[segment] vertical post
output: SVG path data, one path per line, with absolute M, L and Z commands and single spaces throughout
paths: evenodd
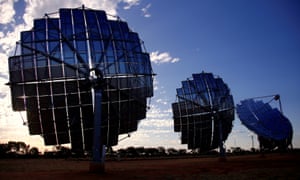
M 277 102 L 277 99 L 279 101 L 280 111 L 283 115 L 283 113 L 282 106 L 280 98 L 280 95 L 278 94 L 274 96 L 274 98 Z
M 222 122 L 220 118 L 218 118 L 219 124 L 219 147 L 220 155 L 219 160 L 222 161 L 226 161 L 225 152 L 225 150 L 223 140 L 223 135 Z
M 254 150 L 254 137 L 255 136 L 251 135 L 252 145 L 252 150 Z
M 281 113 L 283 114 L 283 111 L 281 101 L 279 97 L 279 104 Z
M 105 147 L 103 144 L 101 134 L 101 115 L 102 109 L 101 111 L 102 97 L 102 92 L 101 88 L 95 88 L 94 91 L 94 97 L 95 95 L 94 102 L 94 130 L 93 145 L 92 160 L 90 163 L 90 172 L 100 173 L 104 173 L 105 169 L 104 165 L 105 157 Z

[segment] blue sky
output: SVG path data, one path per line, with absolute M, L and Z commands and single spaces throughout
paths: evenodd
M 177 98 L 175 89 L 181 86 L 181 81 L 189 77 L 194 73 L 205 71 L 219 75 L 230 88 L 236 104 L 242 99 L 273 94 L 280 94 L 284 113 L 291 121 L 294 131 L 293 143 L 294 147 L 300 147 L 300 92 L 300 2 L 296 0 L 231 0 L 227 1 L 215 0 L 182 1 L 178 0 L 171 1 L 163 0 L 159 1 L 143 0 L 99 0 L 95 1 L 81 0 L 41 0 L 22 1 L 12 0 L 0 0 L 0 60 L 2 65 L 0 69 L 0 102 L 3 107 L 0 111 L 0 143 L 9 140 L 23 140 L 32 145 L 42 146 L 43 142 L 39 136 L 30 137 L 26 126 L 22 126 L 22 120 L 26 115 L 11 111 L 9 88 L 4 85 L 8 81 L 7 64 L 7 57 L 12 55 L 16 41 L 18 40 L 20 31 L 32 28 L 32 19 L 42 17 L 44 13 L 54 12 L 63 7 L 78 7 L 84 4 L 88 7 L 106 10 L 109 14 L 116 15 L 127 21 L 131 29 L 139 33 L 140 37 L 145 43 L 147 50 L 151 55 L 152 64 L 154 71 L 157 75 L 155 79 L 155 93 L 151 101 L 151 108 L 147 114 L 147 118 L 140 123 L 138 131 L 131 134 L 131 137 L 121 141 L 117 147 L 138 146 L 155 147 L 160 146 L 182 148 L 186 148 L 185 144 L 180 146 L 180 134 L 173 132 L 173 125 L 171 104 Z M 226 147 L 240 146 L 248 150 L 251 146 L 251 137 L 253 133 L 247 130 L 236 116 L 233 129 L 226 143 Z M 259 146 L 256 139 L 255 146 Z

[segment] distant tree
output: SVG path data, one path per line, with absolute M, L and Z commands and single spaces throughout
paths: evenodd
M 186 149 L 180 149 L 179 152 L 180 155 L 186 155 L 187 153 Z
M 145 156 L 145 148 L 143 147 L 138 147 L 136 148 L 135 148 L 138 155 L 138 156 L 142 157 L 140 156 Z
M 39 151 L 38 148 L 34 147 L 29 150 L 29 155 L 33 157 L 37 157 L 39 155 Z
M 107 146 L 109 147 L 106 147 L 106 153 L 109 155 L 111 155 L 115 153 L 112 147 L 111 146 Z
M 17 151 L 19 154 L 25 154 L 23 155 L 27 154 L 28 151 L 26 143 L 24 142 L 19 141 L 19 142 L 16 143 Z
M 59 157 L 66 158 L 71 156 L 72 154 L 71 149 L 67 147 L 62 146 L 58 146 L 57 149 L 57 156 Z
M 126 156 L 129 157 L 137 157 L 138 155 L 137 151 L 136 151 L 135 147 L 128 147 L 126 150 Z
M 121 157 L 125 157 L 126 155 L 126 150 L 124 149 L 119 149 L 117 152 L 119 159 Z
M 10 150 L 8 144 L 0 144 L 0 158 L 3 157 L 5 157 L 7 152 Z
M 8 147 L 10 152 L 16 152 L 18 150 L 17 143 L 18 142 L 13 141 L 9 141 L 8 143 Z
M 167 149 L 168 155 L 172 155 L 170 156 L 174 155 L 178 155 L 179 153 L 176 149 L 172 148 L 169 148 Z
M 160 156 L 165 156 L 166 155 L 166 151 L 164 147 L 159 147 L 157 148 Z
M 149 157 L 158 156 L 159 154 L 159 153 L 158 149 L 154 148 L 145 148 L 145 156 Z

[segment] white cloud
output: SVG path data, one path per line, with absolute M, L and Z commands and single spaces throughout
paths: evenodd
M 180 60 L 179 58 L 175 58 L 171 57 L 171 56 L 168 52 L 164 52 L 160 53 L 159 51 L 154 51 L 156 52 L 151 52 L 150 54 L 150 58 L 152 62 L 156 64 L 171 63 L 175 63 L 179 61 Z
M 155 104 L 152 104 L 150 109 L 147 113 L 147 119 L 156 120 L 156 119 L 163 120 L 169 120 L 171 117 L 171 111 L 169 109 L 169 104 L 164 104 L 155 102 Z
M 14 55 L 11 53 L 13 53 L 15 49 L 16 43 L 20 38 L 20 32 L 27 28 L 22 24 L 14 26 L 14 30 L 13 31 L 9 31 L 0 33 L 0 36 L 3 36 L 1 37 L 0 38 L 0 52 L 1 52 L 5 53 L 7 56 Z
M 167 105 L 168 103 L 169 102 L 164 99 L 157 99 L 156 102 L 162 104 Z
M 8 55 L 12 55 L 11 52 L 13 52 L 15 46 L 15 42 L 19 40 L 20 32 L 22 31 L 31 29 L 33 25 L 33 21 L 35 18 L 39 18 L 43 17 L 46 13 L 50 13 L 57 12 L 59 8 L 74 8 L 79 7 L 84 4 L 88 8 L 99 9 L 104 10 L 110 15 L 117 16 L 117 10 L 118 6 L 121 2 L 125 3 L 125 7 L 127 6 L 131 7 L 131 6 L 139 4 L 139 0 L 102 0 L 98 1 L 82 0 L 67 0 L 63 1 L 59 0 L 44 1 L 38 0 L 25 0 L 25 4 L 26 4 L 24 12 L 23 19 L 24 23 L 15 25 L 13 19 L 13 15 L 16 13 L 13 6 L 14 0 L 2 0 L 0 4 L 0 23 L 12 25 L 13 30 L 6 32 L 0 31 L 0 52 L 4 52 Z
M 159 84 L 157 80 L 157 77 L 155 75 L 153 83 L 154 88 L 153 86 L 154 91 L 156 91 L 160 88 L 158 88 L 158 84 Z
M 128 8 L 129 10 L 132 6 L 136 6 L 139 5 L 140 1 L 139 3 L 139 0 L 123 0 L 123 2 L 127 4 L 127 5 L 123 7 L 123 8 L 127 10 Z
M 2 53 L 0 53 L 0 63 L 1 61 L 0 69 L 0 73 L 3 74 L 8 74 L 8 65 L 7 61 L 8 57 L 6 54 Z M 0 81 L 2 79 L 1 77 Z M 2 85 L 1 83 L 0 87 Z M 1 43 L 0 45 L 1 47 Z
M 95 1 L 87 0 L 63 0 L 65 1 L 57 0 L 46 1 L 36 0 L 25 0 L 26 4 L 25 14 L 24 14 L 23 18 L 24 20 L 26 25 L 31 25 L 34 18 L 42 17 L 45 13 L 50 13 L 55 12 L 60 8 L 75 8 L 79 7 L 83 5 L 87 8 L 98 9 L 106 11 L 107 14 L 114 16 L 118 15 L 117 14 L 118 5 L 122 3 L 124 3 L 125 4 L 124 9 L 129 9 L 133 6 L 135 6 L 139 4 L 139 0 L 99 0 Z
M 153 129 L 149 130 L 143 129 L 139 129 L 138 131 L 131 134 L 130 138 L 128 138 L 122 141 L 116 146 L 113 148 L 116 149 L 125 148 L 130 146 L 141 147 L 139 146 L 150 147 L 155 147 L 153 148 L 159 147 L 171 148 L 183 149 L 187 149 L 186 145 L 181 145 L 180 142 L 180 137 L 177 133 L 173 133 L 172 130 L 166 130 L 156 129 L 158 130 Z M 120 139 L 125 136 L 121 135 Z
M 30 25 L 32 26 L 33 19 L 36 18 L 42 17 L 45 13 L 48 13 L 57 12 L 59 8 L 77 8 L 82 6 L 83 4 L 87 8 L 98 9 L 105 10 L 107 14 L 115 16 L 116 14 L 117 16 L 117 8 L 118 4 L 123 1 L 118 0 L 99 0 L 95 1 L 87 0 L 63 0 L 65 1 L 57 0 L 46 1 L 34 0 L 25 0 L 26 4 L 25 13 L 23 17 L 24 20 L 26 25 Z M 127 0 L 123 0 L 127 4 L 132 4 L 133 2 Z
M 151 14 L 149 13 L 149 9 L 151 6 L 150 2 L 149 4 L 145 5 L 147 6 L 141 9 L 142 13 L 143 11 L 143 16 L 147 18 L 151 17 Z
M 171 130 L 172 129 L 173 121 L 171 119 L 167 120 L 161 120 L 157 119 L 153 120 L 147 120 L 149 119 L 142 121 L 140 125 L 139 126 L 139 130 L 142 129 L 149 129 L 153 130 L 158 129 L 167 129 Z M 168 132 L 170 132 L 169 130 Z
M 15 13 L 14 6 L 13 8 L 14 2 L 14 0 L 1 0 L 0 3 L 0 24 L 6 24 L 14 21 L 13 16 L 14 18 Z

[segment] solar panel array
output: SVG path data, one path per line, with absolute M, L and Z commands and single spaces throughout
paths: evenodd
M 272 108 L 271 105 L 260 100 L 256 101 L 252 99 L 247 99 L 242 101 L 237 105 L 236 110 L 240 120 L 248 129 L 256 133 L 260 138 L 262 142 L 266 141 L 266 143 L 271 143 L 266 140 L 277 141 L 283 141 L 279 143 L 282 145 L 282 142 L 286 142 L 285 143 L 286 148 L 291 142 L 293 133 L 292 126 L 289 120 L 276 108 Z
M 181 88 L 176 89 L 177 93 L 177 102 L 173 103 L 172 105 L 174 124 L 174 132 L 181 132 L 181 144 L 187 144 L 189 149 L 194 149 L 199 148 L 201 152 L 217 148 L 220 141 L 220 131 L 222 134 L 222 141 L 226 140 L 232 128 L 232 122 L 234 119 L 234 107 L 233 98 L 228 87 L 221 78 L 217 77 L 215 78 L 212 73 L 204 73 L 194 74 L 193 73 L 192 78 L 181 82 L 182 86 Z M 221 128 L 221 131 L 218 129 Z
M 146 117 L 147 98 L 153 96 L 153 88 L 152 69 L 149 56 L 142 48 L 141 42 L 137 33 L 130 30 L 126 22 L 119 20 L 108 20 L 105 11 L 77 8 L 79 9 L 60 9 L 57 17 L 51 17 L 47 15 L 43 18 L 34 20 L 34 25 L 31 30 L 21 32 L 20 48 L 20 55 L 16 55 L 9 58 L 9 71 L 13 110 L 18 111 L 26 111 L 30 135 L 39 134 L 43 136 L 46 145 L 71 143 L 73 150 L 91 150 L 93 139 L 93 94 L 91 89 L 90 72 L 95 69 L 103 74 L 102 123 L 102 138 L 105 145 L 110 146 L 118 144 L 118 134 L 128 133 L 137 130 L 138 121 Z

